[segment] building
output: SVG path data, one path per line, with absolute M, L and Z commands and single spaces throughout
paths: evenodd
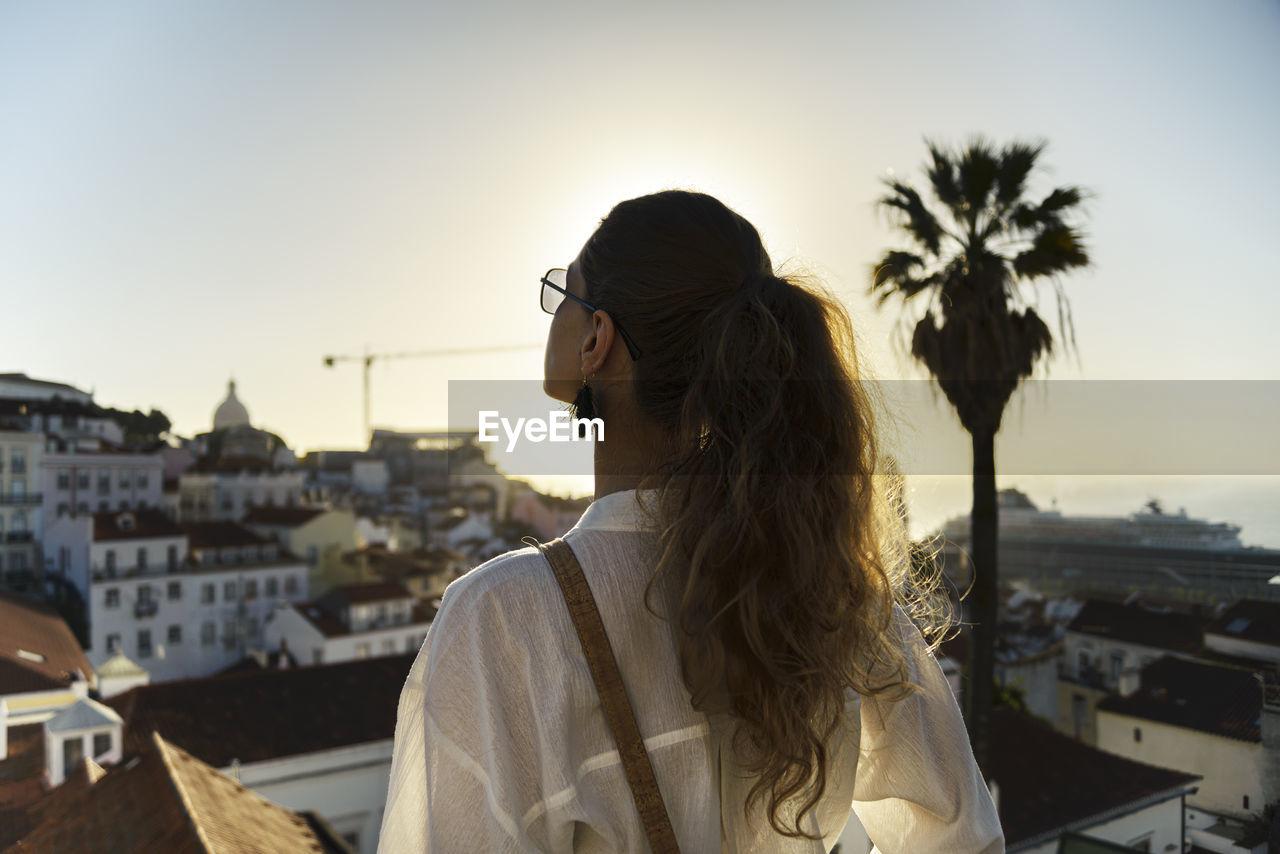
M 39 724 L 86 697 L 98 684 L 91 664 L 66 622 L 51 606 L 30 596 L 0 592 L 0 760 L 8 754 L 8 734 L 11 728 L 32 724 Z
M 230 673 L 213 678 L 142 686 L 105 701 L 123 717 L 125 751 L 137 750 L 153 729 L 165 735 L 168 741 L 274 803 L 292 811 L 309 811 L 323 816 L 339 836 L 362 854 L 375 853 L 388 788 L 397 705 L 414 653 L 327 665 Z
M 1137 689 L 1108 696 L 1097 707 L 1098 746 L 1110 753 L 1139 761 L 1172 765 L 1203 778 L 1197 793 L 1188 799 L 1190 829 L 1207 837 L 1196 842 L 1212 851 L 1225 839 L 1238 841 L 1242 833 L 1261 820 L 1264 805 L 1280 801 L 1280 792 L 1274 790 L 1274 768 L 1280 764 L 1280 705 L 1264 704 L 1264 679 L 1253 669 L 1165 655 L 1143 668 Z
M 303 474 L 295 470 L 281 468 L 273 462 L 252 457 L 225 457 L 214 462 L 202 461 L 180 475 L 178 481 L 179 503 L 179 518 L 185 521 L 205 521 L 238 520 L 255 507 L 295 506 L 301 503 Z
M 1057 854 L 1061 838 L 1068 833 L 1082 834 L 1096 840 L 1120 844 L 1132 850 L 1158 852 L 1181 851 L 1187 798 L 1195 794 L 1198 775 L 1168 768 L 1169 761 L 1141 762 L 1097 750 L 1009 707 L 1001 706 L 992 709 L 992 737 L 991 774 L 998 787 L 998 808 L 1009 854 Z
M 1131 596 L 1125 603 L 1089 598 L 1067 627 L 1063 641 L 1063 655 L 1058 676 L 1057 726 L 1061 731 L 1092 745 L 1096 744 L 1095 709 L 1098 702 L 1113 691 L 1131 689 L 1141 668 L 1168 652 L 1192 655 L 1202 647 L 1205 618 L 1192 614 L 1151 610 Z
M 40 490 L 45 441 L 45 435 L 20 429 L 20 424 L 0 418 L 0 585 L 16 589 L 39 589 L 37 574 L 41 564 L 39 547 L 43 534 L 42 494 Z
M 313 602 L 279 603 L 264 629 L 264 640 L 267 650 L 278 650 L 283 642 L 301 663 L 325 664 L 372 657 L 417 652 L 424 641 L 435 609 L 421 602 L 400 582 L 373 582 L 338 586 Z
M 357 543 L 355 514 L 351 510 L 317 507 L 252 507 L 243 517 L 243 524 L 261 536 L 272 540 L 292 553 L 305 558 L 309 572 L 308 587 L 317 596 L 344 579 L 340 564 L 342 554 L 355 548 Z
M 166 740 L 159 732 L 151 732 L 129 757 L 107 756 L 102 764 L 90 758 L 78 758 L 65 781 L 0 830 L 0 845 L 6 854 L 37 851 L 52 854 L 76 854 L 88 850 L 189 852 L 222 851 L 269 851 L 275 854 L 352 854 L 352 850 L 323 818 L 307 811 L 296 812 L 271 802 Z

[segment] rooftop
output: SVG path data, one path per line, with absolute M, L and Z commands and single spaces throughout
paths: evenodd
M 183 529 L 160 510 L 153 508 L 102 512 L 93 513 L 93 539 L 98 542 L 117 540 L 127 540 L 182 537 L 184 533 Z
M 285 854 L 289 852 L 350 852 L 349 847 L 316 830 L 306 816 L 276 805 L 162 738 L 159 733 L 151 733 L 137 753 L 104 772 L 81 773 L 82 779 L 53 807 L 40 810 L 41 823 L 5 852 L 81 852 L 110 841 L 110 851 L 163 851 L 175 854 L 206 854 L 211 851 L 266 852 Z
M 263 545 L 276 545 L 274 541 L 264 537 L 237 522 L 229 521 L 210 521 L 206 522 L 184 522 L 179 526 L 188 535 L 191 549 L 233 547 Z
M 1174 770 L 1143 764 L 1093 748 L 1060 732 L 1048 724 L 1003 705 L 991 709 L 991 774 L 999 786 L 999 813 L 1009 847 L 1138 802 L 1194 784 L 1201 777 Z M 1052 774 L 1043 773 L 1046 768 L 1054 769 Z
M 1204 630 L 1212 633 L 1273 646 L 1280 646 L 1280 602 L 1275 602 L 1244 598 L 1231 605 Z
M 91 682 L 95 679 L 92 667 L 74 634 L 58 612 L 50 604 L 26 595 L 0 591 L 0 696 L 11 694 L 67 688 L 75 679 L 73 674 Z
M 247 763 L 393 738 L 399 696 L 416 653 L 281 670 L 240 671 L 202 679 L 182 680 L 139 686 L 104 700 L 125 719 L 125 751 L 139 750 L 153 729 L 203 761 L 221 769 L 235 758 Z
M 255 525 L 296 527 L 306 524 L 329 510 L 325 508 L 305 507 L 254 507 L 247 512 L 242 521 L 247 525 Z
M 1128 697 L 1112 695 L 1098 702 L 1098 710 L 1109 711 L 1244 741 L 1261 742 L 1260 719 L 1262 708 L 1262 683 L 1253 669 L 1183 659 L 1167 655 L 1154 661 L 1142 670 L 1140 688 Z
M 1203 646 L 1203 619 L 1189 614 L 1149 610 L 1135 603 L 1127 604 L 1090 598 L 1067 627 L 1071 631 L 1174 651 L 1195 652 Z

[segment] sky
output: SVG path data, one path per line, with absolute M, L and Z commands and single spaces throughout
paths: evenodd
M 0 369 L 91 389 L 101 405 L 165 411 L 183 436 L 208 430 L 231 377 L 256 426 L 281 434 L 296 451 L 363 447 L 361 371 L 355 361 L 324 367 L 323 356 L 530 345 L 523 351 L 377 361 L 370 377 L 373 426 L 418 431 L 446 426 L 450 380 L 540 381 L 549 318 L 537 306 L 538 277 L 550 266 L 566 266 L 614 203 L 672 186 L 712 193 L 757 225 L 776 264 L 818 274 L 852 314 L 867 376 L 891 380 L 926 377 L 892 342 L 899 312 L 866 296 L 872 262 L 903 242 L 874 204 L 889 174 L 922 187 L 926 138 L 957 146 L 978 132 L 1000 145 L 1016 140 L 1048 142 L 1028 194 L 1038 199 L 1055 186 L 1080 185 L 1092 192 L 1081 219 L 1093 265 L 1062 280 L 1075 326 L 1076 350 L 1045 365 L 1048 380 L 1278 381 L 1280 362 L 1273 239 L 1280 222 L 1279 134 L 1280 8 L 1275 2 L 691 3 L 393 3 L 389 2 L 43 3 L 5 1 L 0 6 L 0 278 L 11 319 L 0 342 Z M 1242 523 L 1246 542 L 1280 547 L 1280 465 L 1275 444 L 1261 443 L 1257 475 L 1084 474 L 1078 457 L 1057 476 L 1013 472 L 998 479 L 1068 513 L 1130 513 L 1152 496 L 1193 516 Z M 920 475 L 908 484 L 916 530 L 967 510 L 968 478 Z M 953 418 L 922 440 L 965 449 L 963 432 Z M 590 475 L 546 483 L 563 493 L 589 494 Z M 1056 332 L 1053 291 L 1041 285 L 1041 309 Z M 1158 434 L 1168 422 L 1152 418 L 1132 433 Z M 1010 417 L 997 444 L 1020 429 Z

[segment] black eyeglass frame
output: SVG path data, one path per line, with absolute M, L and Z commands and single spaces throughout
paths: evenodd
M 544 287 L 550 287 L 582 305 L 593 312 L 601 309 L 572 294 L 568 290 L 557 285 L 549 280 L 549 275 L 558 270 L 563 270 L 567 274 L 567 268 L 550 268 L 540 280 Z M 641 353 L 630 337 L 619 323 L 614 318 L 614 324 L 623 340 L 633 360 L 637 360 L 641 357 Z M 549 314 L 555 313 L 547 311 L 543 304 L 540 295 L 540 309 Z

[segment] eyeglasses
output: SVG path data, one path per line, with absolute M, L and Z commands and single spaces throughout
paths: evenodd
M 600 309 L 574 295 L 567 290 L 567 270 L 563 268 L 551 268 L 540 280 L 542 284 L 540 302 L 543 312 L 554 315 L 566 296 L 593 312 Z M 632 340 L 615 319 L 614 324 L 626 345 L 633 360 L 639 360 L 641 353 Z

